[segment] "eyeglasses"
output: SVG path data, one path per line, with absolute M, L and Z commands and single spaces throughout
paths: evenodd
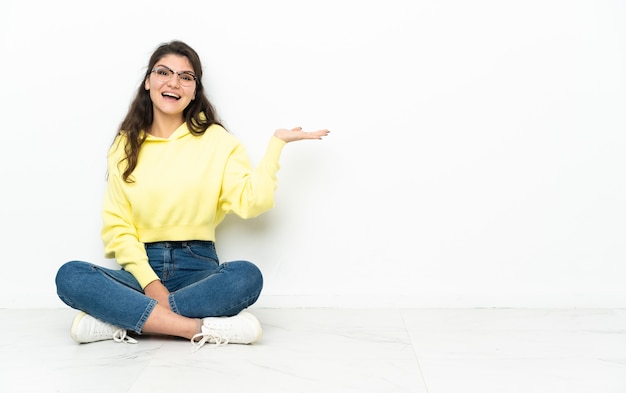
M 196 75 L 188 71 L 176 72 L 167 67 L 163 66 L 159 66 L 151 70 L 152 73 L 155 73 L 158 81 L 163 82 L 168 82 L 172 76 L 172 75 L 176 74 L 181 85 L 184 86 L 192 86 L 197 79 Z

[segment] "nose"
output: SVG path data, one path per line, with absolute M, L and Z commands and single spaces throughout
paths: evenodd
M 178 74 L 174 73 L 172 73 L 169 78 L 167 84 L 168 82 L 168 86 L 171 86 L 176 87 L 180 85 L 180 82 Z

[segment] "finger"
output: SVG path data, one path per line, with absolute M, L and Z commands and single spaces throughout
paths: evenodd
M 307 139 L 322 139 L 322 137 L 327 136 L 328 132 L 327 130 L 319 130 L 319 131 L 304 133 L 307 135 Z
M 326 136 L 331 131 L 327 130 L 319 130 L 314 132 L 313 133 L 313 134 L 321 136 Z

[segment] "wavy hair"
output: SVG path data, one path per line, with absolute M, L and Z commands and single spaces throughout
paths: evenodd
M 187 57 L 197 78 L 196 85 L 195 99 L 184 109 L 183 116 L 191 133 L 196 136 L 204 133 L 208 127 L 214 124 L 222 125 L 213 106 L 206 96 L 202 82 L 202 67 L 200 59 L 196 51 L 184 42 L 175 40 L 159 45 L 150 57 L 144 78 L 139 86 L 135 97 L 130 105 L 129 109 L 116 134 L 116 139 L 125 141 L 124 149 L 125 155 L 120 162 L 126 161 L 127 165 L 122 175 L 124 181 L 128 183 L 134 182 L 131 175 L 137 165 L 139 151 L 147 136 L 145 131 L 152 125 L 154 113 L 149 91 L 144 88 L 145 80 L 150 77 L 151 71 L 158 61 L 165 56 L 170 54 Z M 122 134 L 126 138 L 118 138 Z

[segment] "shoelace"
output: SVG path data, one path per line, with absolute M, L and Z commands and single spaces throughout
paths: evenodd
M 214 340 L 214 347 L 228 344 L 228 339 L 221 336 L 215 332 L 207 329 L 205 331 L 203 328 L 203 332 L 194 335 L 191 340 L 192 345 L 194 345 L 194 352 L 198 350 L 211 340 Z M 201 340 L 196 341 L 199 337 Z
M 138 342 L 134 338 L 127 336 L 126 330 L 122 329 L 117 329 L 113 334 L 113 339 L 115 342 L 119 342 L 135 344 Z

